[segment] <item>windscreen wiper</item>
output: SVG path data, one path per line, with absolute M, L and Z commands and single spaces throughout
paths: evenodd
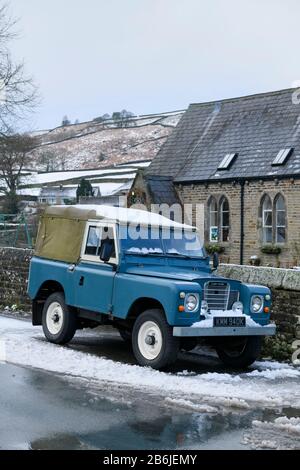
M 148 256 L 153 256 L 162 257 L 166 255 L 163 253 L 155 253 L 135 252 L 126 251 L 125 253 L 126 255 L 139 256 L 147 257 Z
M 191 256 L 179 253 L 166 253 L 165 256 L 170 257 L 180 257 L 184 259 L 191 259 Z

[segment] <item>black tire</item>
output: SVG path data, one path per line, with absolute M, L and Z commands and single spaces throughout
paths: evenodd
M 217 353 L 220 359 L 225 365 L 236 368 L 246 368 L 255 362 L 259 357 L 261 352 L 262 344 L 262 337 L 258 336 L 259 337 L 226 338 L 226 341 L 222 345 L 218 345 L 216 348 Z
M 131 344 L 132 340 L 132 331 L 127 330 L 125 329 L 121 329 L 120 327 L 119 332 L 119 333 L 121 337 L 126 343 Z
M 71 341 L 75 334 L 77 327 L 77 319 L 76 315 L 65 303 L 65 299 L 63 293 L 58 292 L 49 296 L 44 305 L 42 316 L 42 323 L 44 334 L 47 340 L 52 343 L 61 345 L 66 344 Z M 61 318 L 56 322 L 58 331 L 53 331 L 55 322 L 53 318 L 56 314 Z M 54 309 L 51 319 L 50 316 L 52 314 L 50 309 Z M 51 321 L 52 331 L 49 324 Z M 55 311 L 54 306 L 58 306 Z
M 189 352 L 195 349 L 198 344 L 198 342 L 196 339 L 192 338 L 186 338 L 182 340 L 181 340 L 180 344 L 180 348 L 185 351 L 188 352 Z
M 134 354 L 137 361 L 141 366 L 149 366 L 155 369 L 162 369 L 170 365 L 176 361 L 178 354 L 180 344 L 178 338 L 173 336 L 173 328 L 168 324 L 164 314 L 160 309 L 152 309 L 146 311 L 139 316 L 135 322 L 132 335 L 132 345 Z M 158 333 L 159 341 L 153 336 L 146 336 L 157 342 L 153 345 L 147 345 L 145 340 L 146 349 L 157 347 L 158 355 L 152 358 L 146 357 L 141 350 L 139 343 L 139 337 L 142 348 L 143 346 L 142 335 L 143 329 L 147 327 L 148 321 L 155 325 L 155 328 Z

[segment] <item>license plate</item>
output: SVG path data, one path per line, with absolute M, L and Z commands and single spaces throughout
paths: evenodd
M 246 325 L 246 318 L 244 317 L 214 317 L 214 327 L 245 327 Z

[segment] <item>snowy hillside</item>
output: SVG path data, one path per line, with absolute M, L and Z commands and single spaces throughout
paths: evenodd
M 32 154 L 35 168 L 41 171 L 49 171 L 87 169 L 97 168 L 128 162 L 142 160 L 151 160 L 157 153 L 183 115 L 184 111 L 153 115 L 141 116 L 129 119 L 125 127 L 117 127 L 121 124 L 111 119 L 100 124 L 94 121 L 61 127 L 48 131 L 42 131 L 38 133 L 39 145 Z

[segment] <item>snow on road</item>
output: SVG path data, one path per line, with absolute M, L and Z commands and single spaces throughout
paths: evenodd
M 0 360 L 15 364 L 44 370 L 65 375 L 69 378 L 75 377 L 90 382 L 91 386 L 107 386 L 125 389 L 139 390 L 159 396 L 164 400 L 166 405 L 184 409 L 205 410 L 210 413 L 220 410 L 238 409 L 245 410 L 261 408 L 275 408 L 290 407 L 300 409 L 300 368 L 291 365 L 272 362 L 258 362 L 247 372 L 239 374 L 210 372 L 198 374 L 186 371 L 167 373 L 124 363 L 116 362 L 105 357 L 100 357 L 67 347 L 61 347 L 45 342 L 41 328 L 33 328 L 30 323 L 10 318 L 0 317 Z M 78 332 L 78 336 L 84 336 L 86 340 L 97 333 L 90 332 Z
M 300 418 L 290 417 L 292 418 L 284 417 L 279 417 L 271 421 L 260 421 L 254 420 L 252 423 L 252 429 L 245 434 L 242 442 L 254 449 L 264 449 L 289 450 L 300 449 Z

